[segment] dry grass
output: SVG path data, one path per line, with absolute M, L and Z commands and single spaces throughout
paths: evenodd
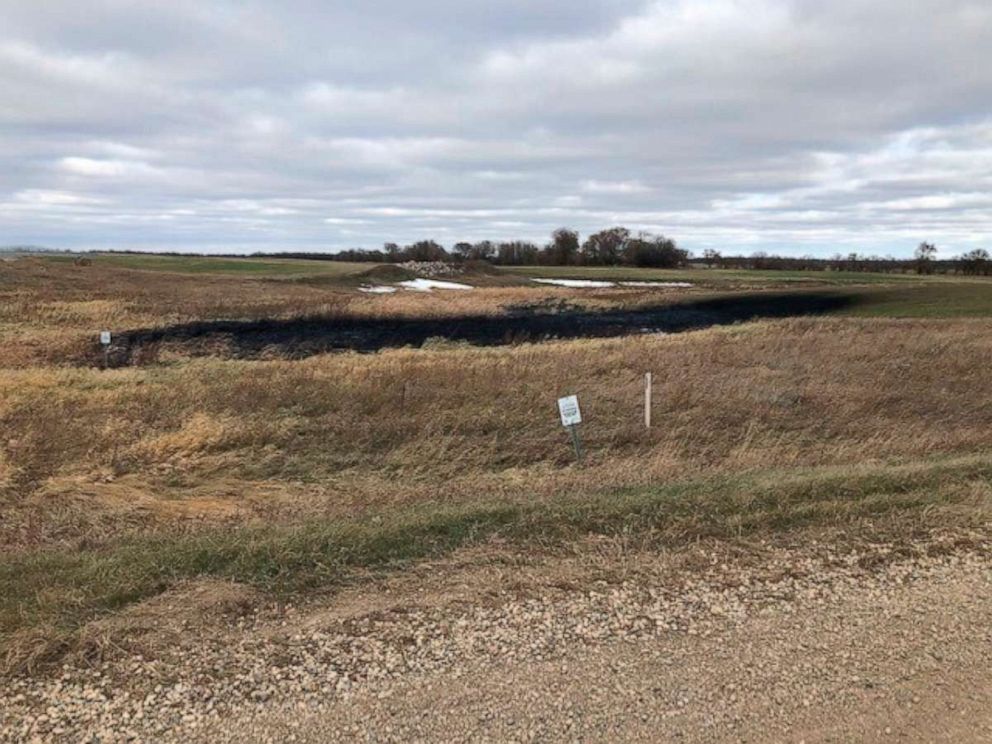
M 452 317 L 469 313 L 498 314 L 514 307 L 566 302 L 578 307 L 603 308 L 617 305 L 616 293 L 599 293 L 569 298 L 559 289 L 535 286 L 488 287 L 485 291 L 436 293 L 400 292 L 393 295 L 366 295 L 355 290 L 362 275 L 330 276 L 328 281 L 307 282 L 278 279 L 204 274 L 183 276 L 156 271 L 139 271 L 111 266 L 81 266 L 35 258 L 0 263 L 0 368 L 19 368 L 77 361 L 91 355 L 100 329 L 116 331 L 172 325 L 202 320 L 280 318 L 305 316 L 350 317 Z M 637 292 L 625 292 L 622 300 L 636 302 Z
M 656 292 L 581 292 L 535 287 L 493 287 L 470 293 L 364 296 L 350 287 L 255 279 L 92 268 L 30 260 L 0 265 L 0 550 L 7 562 L 0 574 L 0 632 L 12 631 L 17 639 L 0 643 L 19 659 L 40 658 L 59 648 L 80 624 L 200 575 L 267 585 L 323 586 L 366 566 L 420 558 L 498 536 L 543 544 L 593 533 L 629 535 L 636 529 L 666 542 L 814 525 L 841 527 L 902 510 L 940 520 L 956 518 L 951 511 L 928 509 L 949 504 L 970 519 L 988 517 L 992 400 L 986 374 L 992 354 L 989 320 L 810 318 L 758 322 L 684 334 L 481 348 L 438 342 L 421 349 L 314 356 L 301 361 L 161 358 L 162 363 L 107 371 L 64 364 L 90 346 L 98 329 L 147 327 L 199 319 L 281 317 L 318 313 L 356 317 L 432 317 L 502 313 L 514 307 L 564 302 L 585 307 L 633 306 L 660 298 Z M 554 408 L 555 398 L 567 392 L 580 395 L 587 460 L 577 467 Z M 642 425 L 642 375 L 649 370 L 655 377 L 654 428 Z
M 6 516 L 0 534 L 7 549 L 83 538 L 92 543 L 136 528 L 183 528 L 213 520 L 287 519 L 316 514 L 344 515 L 427 499 L 447 502 L 519 492 L 546 499 L 563 490 L 594 491 L 609 486 L 651 483 L 694 474 L 911 458 L 986 450 L 992 442 L 992 393 L 983 378 L 992 347 L 986 321 L 800 320 L 760 323 L 675 336 L 542 344 L 493 349 L 460 348 L 317 356 L 303 361 L 245 362 L 211 359 L 166 366 L 113 370 L 33 368 L 0 374 L 0 425 L 11 437 L 1 444 L 0 472 Z M 572 392 L 581 396 L 588 462 L 576 469 L 553 407 L 557 395 Z M 651 370 L 656 378 L 654 428 L 645 430 L 641 421 L 642 372 Z

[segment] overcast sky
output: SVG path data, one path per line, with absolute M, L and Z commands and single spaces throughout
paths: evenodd
M 499 0 L 231 0 L 43 0 L 0 0 L 0 244 L 39 244 L 56 247 L 204 250 L 321 250 L 432 238 L 444 243 L 506 238 L 543 240 L 559 225 L 589 231 L 616 224 L 667 234 L 688 249 L 828 255 L 838 251 L 906 255 L 923 239 L 937 242 L 943 256 L 992 245 L 992 5 L 989 0 Z

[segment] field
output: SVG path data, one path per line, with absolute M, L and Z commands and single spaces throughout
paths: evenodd
M 259 277 L 282 277 L 286 278 L 320 276 L 343 277 L 364 272 L 369 268 L 369 264 L 313 260 L 248 258 L 231 258 L 126 254 L 87 254 L 84 259 L 97 269 L 118 268 L 186 274 L 248 275 Z M 46 261 L 57 263 L 74 263 L 78 258 L 70 255 L 54 255 L 45 257 Z
M 327 595 L 429 561 L 513 549 L 517 560 L 571 552 L 594 538 L 622 542 L 628 550 L 666 551 L 703 542 L 791 541 L 830 531 L 839 540 L 908 540 L 950 527 L 975 529 L 987 523 L 992 494 L 992 393 L 986 374 L 992 354 L 992 283 L 861 276 L 785 290 L 766 276 L 735 272 L 720 289 L 700 280 L 690 289 L 569 289 L 510 281 L 465 292 L 362 294 L 357 281 L 390 281 L 380 268 L 319 263 L 320 283 L 299 282 L 310 262 L 241 261 L 106 257 L 84 267 L 59 259 L 26 258 L 0 264 L 0 421 L 5 435 L 0 447 L 0 632 L 7 671 L 37 668 L 87 647 L 106 619 L 191 581 L 224 580 L 259 592 L 260 602 Z M 692 319 L 683 333 L 600 332 L 592 321 L 556 338 L 472 334 L 482 324 L 595 316 Z M 383 342 L 374 353 L 358 353 L 352 335 L 433 322 L 444 332 L 415 343 Z M 555 398 L 569 392 L 580 395 L 586 459 L 577 465 L 555 410 Z M 95 334 L 105 327 L 124 339 L 105 370 Z M 645 429 L 642 418 L 643 374 L 654 373 L 654 427 Z M 335 340 L 302 341 L 300 319 L 336 330 Z M 255 333 L 264 320 L 265 344 L 239 345 L 238 334 Z M 670 273 L 643 272 L 636 279 L 674 278 Z
M 560 266 L 523 266 L 519 267 L 507 267 L 503 270 L 514 275 L 536 278 L 557 278 L 625 281 L 679 281 L 692 282 L 702 286 L 724 287 L 737 285 L 746 287 L 796 284 L 819 285 L 886 285 L 906 283 L 928 283 L 952 282 L 959 284 L 967 278 L 936 275 L 922 276 L 911 274 L 861 272 L 847 271 L 791 271 L 769 270 L 714 269 L 699 268 L 687 269 L 658 269 L 623 267 Z

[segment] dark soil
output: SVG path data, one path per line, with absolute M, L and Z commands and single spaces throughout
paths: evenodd
M 644 333 L 673 333 L 764 318 L 775 318 L 830 313 L 847 307 L 857 299 L 853 295 L 835 292 L 759 293 L 709 298 L 631 310 L 587 311 L 541 307 L 521 308 L 502 316 L 479 315 L 431 319 L 363 319 L 343 317 L 309 317 L 282 319 L 203 321 L 158 328 L 130 330 L 117 334 L 110 355 L 111 366 L 152 363 L 163 344 L 193 356 L 217 354 L 246 359 L 265 357 L 298 358 L 334 351 L 374 352 L 386 348 L 421 346 L 427 341 L 439 339 L 482 346 L 490 346 L 561 339 L 613 337 Z M 103 352 L 95 348 L 88 363 L 101 364 Z

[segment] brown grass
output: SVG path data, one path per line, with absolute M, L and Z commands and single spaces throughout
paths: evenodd
M 895 530 L 988 520 L 992 393 L 986 379 L 992 348 L 990 320 L 811 318 L 757 322 L 690 333 L 477 348 L 439 341 L 414 349 L 247 361 L 226 359 L 221 345 L 213 356 L 190 360 L 179 348 L 144 366 L 104 371 L 71 363 L 92 354 L 96 333 L 200 320 L 314 315 L 387 318 L 498 314 L 524 306 L 633 307 L 669 296 L 653 291 L 571 291 L 544 287 L 489 286 L 476 292 L 366 296 L 336 279 L 310 282 L 82 267 L 34 259 L 0 264 L 0 488 L 0 635 L 0 650 L 16 665 L 58 654 L 71 643 L 99 649 L 116 611 L 204 575 L 269 588 L 271 583 L 324 587 L 368 566 L 415 560 L 490 539 L 514 539 L 544 546 L 594 533 L 618 540 L 635 527 L 660 544 L 814 525 L 838 529 L 889 520 Z M 568 392 L 581 397 L 586 461 L 577 466 L 556 415 L 555 398 Z M 642 378 L 647 370 L 655 374 L 654 428 L 642 424 Z M 125 634 L 140 634 L 143 620 L 124 613 Z
M 315 515 L 342 515 L 428 500 L 454 504 L 465 499 L 523 493 L 546 499 L 563 490 L 583 492 L 712 473 L 892 460 L 984 451 L 992 444 L 992 393 L 985 383 L 985 362 L 992 358 L 992 341 L 985 321 L 887 321 L 802 319 L 717 329 L 678 336 L 556 343 L 493 349 L 459 348 L 318 356 L 302 361 L 245 362 L 211 359 L 166 366 L 113 370 L 34 368 L 0 373 L 0 424 L 9 438 L 0 444 L 0 476 L 5 512 L 0 541 L 7 549 L 75 540 L 98 541 L 132 530 L 189 528 L 219 521 L 286 520 Z M 577 469 L 553 407 L 558 394 L 580 394 L 588 461 Z M 642 374 L 650 369 L 656 378 L 654 428 L 645 430 L 641 421 Z
M 392 295 L 369 295 L 356 291 L 361 276 L 333 277 L 317 282 L 216 275 L 180 275 L 103 266 L 82 266 L 36 258 L 0 263 L 0 367 L 15 368 L 71 362 L 91 357 L 100 330 L 120 331 L 164 326 L 201 320 L 283 318 L 320 315 L 358 317 L 450 317 L 469 313 L 498 314 L 514 307 L 566 302 L 577 307 L 602 308 L 663 297 L 663 293 L 634 291 L 579 293 L 572 297 L 558 289 L 536 286 L 490 286 L 474 292 L 398 292 Z M 474 284 L 494 284 L 493 277 L 481 276 L 469 280 Z

